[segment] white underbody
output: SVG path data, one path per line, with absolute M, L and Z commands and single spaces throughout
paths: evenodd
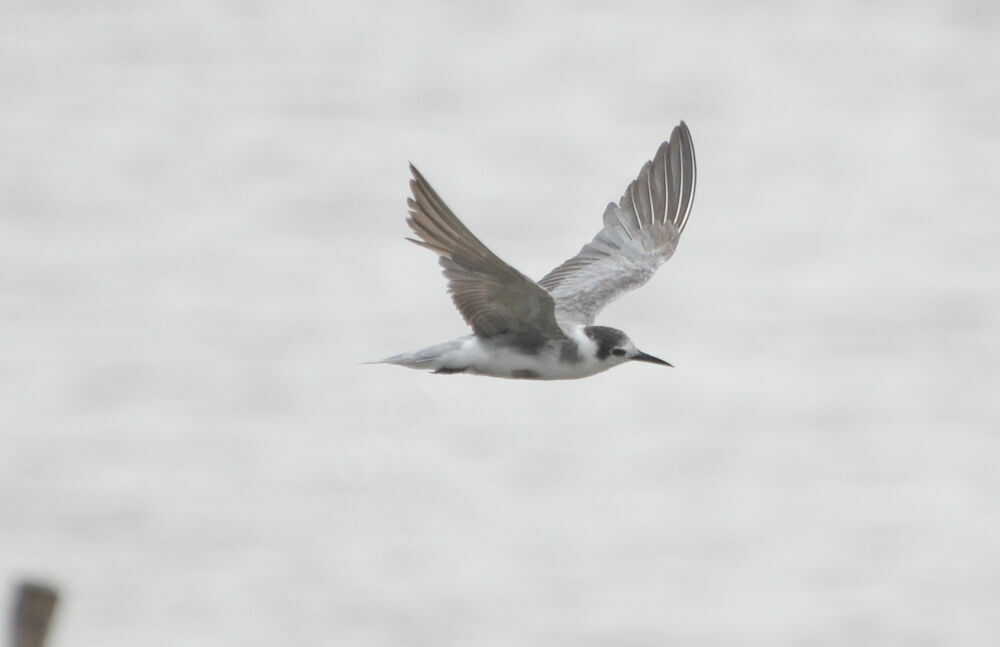
M 384 362 L 443 373 L 466 373 L 516 379 L 573 379 L 586 377 L 606 370 L 624 361 L 613 357 L 600 360 L 596 357 L 597 345 L 579 327 L 571 331 L 568 338 L 548 340 L 535 348 L 529 349 L 512 344 L 503 338 L 481 338 L 474 336 L 463 337 L 417 351 L 388 358 Z

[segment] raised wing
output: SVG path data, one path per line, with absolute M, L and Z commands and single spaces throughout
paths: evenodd
M 464 226 L 416 168 L 411 164 L 412 179 L 410 184 L 413 197 L 407 201 L 410 212 L 407 222 L 421 240 L 407 239 L 437 253 L 454 303 L 463 317 L 477 335 L 486 337 L 509 333 L 559 338 L 563 334 L 555 319 L 553 298 L 547 291 L 496 256 Z
M 603 217 L 604 228 L 575 256 L 554 269 L 538 283 L 556 299 L 556 319 L 563 324 L 592 324 L 597 314 L 609 303 L 623 294 L 646 283 L 663 263 L 672 255 L 689 216 L 695 192 L 696 167 L 694 150 L 689 130 L 683 120 L 673 131 L 669 140 L 661 144 L 652 161 L 646 162 L 635 181 L 630 184 L 618 204 L 608 204 Z

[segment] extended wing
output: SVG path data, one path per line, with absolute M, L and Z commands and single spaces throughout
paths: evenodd
M 646 162 L 635 181 L 630 184 L 618 204 L 608 204 L 603 217 L 604 228 L 575 256 L 554 269 L 538 283 L 554 297 L 556 305 L 556 319 L 563 324 L 592 324 L 597 314 L 609 303 L 623 294 L 646 283 L 663 263 L 672 255 L 689 216 L 695 192 L 696 167 L 694 150 L 689 130 L 683 120 L 673 131 L 669 140 L 661 144 L 652 161 Z
M 555 319 L 553 298 L 547 291 L 496 256 L 463 225 L 415 167 L 411 164 L 412 179 L 410 183 L 413 198 L 407 201 L 410 212 L 409 225 L 422 240 L 407 239 L 438 253 L 454 304 L 477 335 L 486 337 L 508 333 L 549 337 L 564 336 Z

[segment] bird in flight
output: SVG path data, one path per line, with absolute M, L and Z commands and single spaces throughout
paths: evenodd
M 412 164 L 408 223 L 419 239 L 407 239 L 438 254 L 453 302 L 474 334 L 378 361 L 445 374 L 465 373 L 517 379 L 572 379 L 590 376 L 632 360 L 672 366 L 667 362 L 640 351 L 622 330 L 593 324 L 596 316 L 609 302 L 646 283 L 673 253 L 690 214 L 696 186 L 696 161 L 690 133 L 683 120 L 629 185 L 619 202 L 608 204 L 603 216 L 603 229 L 576 254 L 535 283 L 495 255 L 457 217 Z

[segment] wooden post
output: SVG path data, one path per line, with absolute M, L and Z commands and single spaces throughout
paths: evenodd
M 23 582 L 17 587 L 16 600 L 14 611 L 12 633 L 12 647 L 43 647 L 45 642 L 49 624 L 57 603 L 58 593 L 54 588 L 34 582 Z

